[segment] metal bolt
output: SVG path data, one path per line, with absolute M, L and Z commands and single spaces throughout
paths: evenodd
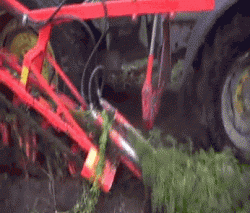
M 27 24 L 28 16 L 27 14 L 24 14 L 22 20 L 22 25 L 25 26 Z

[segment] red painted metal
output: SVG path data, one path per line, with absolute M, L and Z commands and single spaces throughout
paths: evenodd
M 17 72 L 17 74 L 21 75 L 22 71 L 22 67 L 17 63 L 19 63 L 17 57 L 14 55 L 9 53 L 5 48 L 1 48 L 0 51 L 0 62 L 4 61 L 3 60 L 7 63 L 9 67 Z M 33 73 L 30 73 L 28 81 L 28 83 L 30 83 L 37 86 L 41 89 L 43 88 L 39 85 L 39 82 L 35 77 Z M 14 97 L 13 104 L 17 104 L 17 106 L 22 102 L 18 97 Z
M 63 71 L 55 60 L 52 56 L 48 54 L 47 57 L 49 61 L 56 70 L 59 75 L 66 84 L 72 93 L 74 95 L 81 105 L 82 109 L 85 110 L 87 109 L 87 105 L 83 98 L 79 93 L 77 89 L 72 83 L 67 76 Z M 69 100 L 68 99 L 66 103 L 68 103 Z M 62 97 L 65 98 L 66 98 L 66 96 Z
M 156 34 L 157 20 L 158 16 L 155 16 L 154 25 L 153 27 L 151 43 L 150 52 L 148 59 L 148 64 L 146 76 L 146 79 L 143 86 L 142 91 L 142 111 L 145 128 L 149 130 L 153 128 L 154 122 L 159 111 L 160 107 L 161 98 L 163 94 L 163 89 L 166 83 L 164 77 L 164 80 L 161 79 L 161 74 L 160 72 L 159 78 L 159 82 L 157 88 L 153 88 L 152 81 L 152 74 L 153 68 L 154 54 L 153 56 L 155 45 L 155 38 Z M 164 27 L 164 40 L 163 51 L 164 49 L 162 56 L 163 56 L 168 60 L 164 63 L 161 59 L 161 67 L 164 71 L 165 76 L 166 76 L 166 72 L 171 72 L 171 64 L 167 62 L 171 61 L 170 60 L 169 54 L 170 56 L 169 37 L 169 28 Z M 168 36 L 166 39 L 166 35 Z M 163 68 L 162 66 L 163 64 L 164 66 Z M 165 24 L 166 26 L 166 21 Z
M 142 107 L 143 119 L 145 123 L 146 126 L 145 127 L 149 130 L 153 128 L 154 121 L 159 111 L 161 98 L 163 93 L 162 94 L 163 89 L 162 87 L 155 89 L 153 88 L 152 83 L 152 73 L 154 56 L 152 55 L 150 55 L 148 59 L 148 65 L 146 79 L 143 86 L 142 93 Z
M 10 145 L 9 142 L 9 134 L 7 126 L 7 124 L 3 122 L 1 122 L 0 125 L 0 130 L 2 138 L 2 142 L 5 147 L 8 147 Z
M 28 131 L 27 130 L 24 134 L 26 135 L 24 135 L 25 149 L 26 155 L 28 159 L 30 159 L 31 151 L 31 139 L 30 135 Z
M 139 168 L 135 166 L 128 158 L 129 157 L 123 156 L 122 155 L 120 159 L 123 164 L 126 165 L 135 176 L 140 179 L 142 178 L 142 174 L 140 169 L 137 169 Z
M 56 113 L 45 107 L 35 98 L 30 95 L 19 81 L 10 74 L 6 68 L 1 67 L 0 70 L 0 81 L 10 88 L 10 89 L 22 99 L 25 104 L 34 108 L 50 122 L 52 126 L 59 130 L 60 131 L 67 132 L 80 146 L 83 150 L 88 151 L 91 147 L 95 147 L 90 141 L 82 129 L 79 131 L 80 127 L 76 124 L 75 120 L 73 125 L 66 122 L 59 116 Z M 65 107 L 62 108 L 66 111 Z M 38 77 L 42 78 L 41 76 Z M 15 85 L 15 87 L 12 86 Z
M 74 110 L 79 106 L 64 94 L 57 94 L 53 85 L 49 85 L 45 78 L 41 74 L 44 58 L 46 57 L 80 104 L 80 108 L 84 111 L 88 107 L 85 101 L 54 59 L 47 52 L 47 45 L 49 41 L 53 25 L 68 21 L 72 19 L 89 20 L 87 19 L 101 18 L 105 16 L 104 5 L 105 5 L 109 17 L 132 16 L 135 20 L 138 15 L 161 13 L 189 12 L 196 11 L 208 11 L 214 9 L 214 0 L 149 0 L 124 0 L 122 1 L 109 1 L 102 3 L 87 3 L 75 4 L 63 6 L 55 16 L 56 22 L 48 23 L 39 30 L 39 37 L 36 46 L 25 55 L 22 67 L 18 64 L 18 59 L 3 49 L 0 50 L 0 82 L 4 84 L 14 92 L 15 96 L 13 104 L 18 106 L 21 102 L 28 106 L 32 107 L 44 117 L 43 127 L 46 128 L 51 125 L 56 129 L 65 133 L 83 150 L 88 152 L 92 149 L 99 150 L 92 142 L 84 130 L 80 127 L 71 114 L 69 110 Z M 33 10 L 28 9 L 16 0 L 0 0 L 0 6 L 16 16 L 23 19 L 23 24 L 26 21 L 34 23 L 45 23 L 57 9 L 57 7 Z M 152 53 L 149 57 L 146 81 L 143 88 L 144 100 L 151 101 L 152 108 L 143 100 L 143 105 L 146 110 L 142 113 L 148 124 L 149 129 L 153 125 L 152 121 L 159 109 L 159 100 L 162 93 L 161 89 L 153 91 L 152 84 L 152 78 L 153 56 Z M 141 170 L 128 157 L 135 158 L 127 142 L 116 129 L 111 128 L 109 133 L 111 139 L 119 149 L 127 154 L 120 156 L 120 161 L 126 165 L 137 177 L 141 178 Z M 24 137 L 19 137 L 20 148 L 26 143 L 26 156 L 34 162 L 36 160 L 37 148 L 37 136 L 33 133 Z M 100 179 L 101 188 L 107 193 L 113 184 L 116 168 L 107 158 L 103 175 Z M 30 91 L 31 85 L 36 85 L 42 91 L 48 94 L 56 106 L 56 110 L 47 100 L 40 97 L 36 98 L 31 95 Z M 8 69 L 2 66 L 5 63 L 20 75 L 28 70 L 28 77 L 27 81 L 21 81 L 12 75 Z M 129 122 L 115 109 L 115 119 L 126 126 L 132 128 Z M 8 132 L 5 124 L 0 124 L 0 131 L 5 144 L 8 144 Z M 96 124 L 101 127 L 104 121 L 99 113 L 96 118 Z M 74 174 L 76 169 L 75 164 L 70 162 L 69 167 L 70 172 Z M 89 168 L 84 167 L 81 172 L 83 177 L 87 177 L 89 173 L 84 171 Z M 106 104 L 106 107 L 114 111 L 111 105 Z M 12 126 L 18 131 L 17 122 Z
M 103 99 L 102 98 L 101 103 L 102 107 L 106 110 L 112 113 L 114 113 L 114 117 L 115 121 L 119 123 L 119 124 L 126 125 L 131 125 L 129 121 L 114 107 L 107 101 Z
M 115 176 L 117 167 L 112 164 L 109 160 L 106 160 L 105 166 L 103 170 L 103 173 L 100 179 L 101 187 L 104 192 L 107 193 L 109 192 L 112 186 Z
M 57 93 L 57 95 L 64 104 L 65 102 L 65 105 L 67 108 L 68 109 L 74 110 L 77 109 L 78 105 L 71 99 L 66 95 L 62 93 L 58 92 L 60 93 Z
M 205 11 L 214 10 L 214 0 L 174 0 L 157 0 L 159 1 L 151 0 L 138 0 L 134 1 L 128 0 L 124 0 L 122 1 L 109 1 L 105 2 L 107 9 L 108 15 L 109 17 L 132 16 L 144 15 L 146 14 L 182 12 Z M 98 2 L 96 3 L 89 3 L 75 4 L 64 6 L 60 10 L 55 17 L 56 18 L 61 17 L 70 18 L 69 16 L 80 19 L 85 20 L 90 19 L 101 18 L 105 16 L 105 12 L 102 3 Z M 13 12 L 13 11 L 20 14 L 25 14 L 34 22 L 44 22 L 48 20 L 57 8 L 56 7 L 43 9 L 34 10 L 30 10 L 25 7 L 16 0 L 1 0 L 0 5 L 4 6 L 8 11 Z
M 46 106 L 39 101 L 39 99 L 33 98 L 27 91 L 20 82 L 9 73 L 8 69 L 2 67 L 0 70 L 0 81 L 6 85 L 16 94 L 20 97 L 26 105 L 31 106 L 37 110 L 41 115 L 43 115 L 50 124 L 57 129 L 61 131 L 66 132 L 78 143 L 83 150 L 89 151 L 90 147 L 96 147 L 89 141 L 84 141 L 84 135 L 87 135 L 83 131 L 80 133 L 73 127 L 72 127 L 67 123 L 57 114 L 51 111 L 51 109 Z M 110 134 L 111 138 L 115 141 L 116 145 L 122 149 L 124 149 L 120 141 L 124 138 L 122 138 L 117 131 L 111 129 Z M 128 160 L 121 160 L 122 162 L 134 171 L 138 171 L 138 177 L 141 177 L 140 171 L 133 163 Z M 103 124 L 103 118 L 98 116 L 98 122 L 100 126 Z M 38 80 L 43 77 L 38 75 Z M 106 174 L 108 178 L 112 174 Z M 112 173 L 113 171 L 111 168 L 110 172 Z M 13 88 L 12 85 L 17 85 Z M 70 106 L 77 106 L 73 104 Z M 50 94 L 54 92 L 50 91 Z M 58 99 L 60 99 L 59 97 L 58 95 Z
M 94 149 L 92 149 L 89 153 L 86 160 L 81 172 L 81 175 L 87 179 L 91 180 L 89 181 L 94 181 L 98 178 L 99 178 L 98 181 L 103 191 L 107 193 L 110 189 L 114 180 L 116 172 L 117 166 L 113 164 L 107 159 L 106 158 L 105 163 L 101 177 L 98 177 L 96 173 L 96 168 L 100 158 L 98 154 L 98 151 Z
M 39 31 L 39 34 L 38 41 L 34 48 L 31 49 L 25 54 L 23 63 L 22 67 L 24 68 L 25 67 L 29 69 L 30 71 L 31 67 L 34 67 L 34 71 L 33 72 L 35 75 L 35 77 L 38 73 L 41 74 L 43 65 L 43 63 L 46 51 L 47 51 L 47 45 L 50 39 L 51 29 L 52 31 L 52 26 L 53 25 L 49 24 L 47 25 Z M 43 77 L 43 81 L 45 80 Z
M 32 147 L 32 154 L 31 159 L 33 163 L 35 163 L 38 151 L 37 138 L 37 136 L 34 130 L 33 129 L 31 133 Z
M 36 46 L 27 53 L 24 58 L 24 66 L 30 68 L 33 73 L 38 80 L 40 85 L 47 94 L 49 94 L 57 106 L 57 113 L 52 112 L 47 108 L 46 108 L 39 103 L 38 105 L 37 101 L 37 100 L 31 97 L 29 97 L 30 101 L 33 99 L 35 104 L 37 103 L 34 107 L 39 108 L 47 118 L 50 113 L 52 117 L 49 118 L 48 119 L 50 122 L 56 124 L 56 127 L 63 131 L 68 133 L 74 140 L 78 142 L 81 147 L 87 152 L 93 145 L 88 138 L 85 132 L 81 129 L 67 109 L 65 105 L 55 93 L 52 88 L 48 83 L 42 76 L 41 71 L 40 63 L 34 63 L 35 59 L 41 59 L 38 57 L 44 57 L 43 53 L 46 52 L 46 42 L 44 42 L 44 39 L 49 40 L 49 36 L 51 31 L 51 26 L 49 25 L 44 28 L 40 30 L 39 37 L 38 41 Z M 64 118 L 67 122 L 66 124 L 62 121 L 61 114 L 63 114 Z M 23 94 L 26 92 L 24 87 Z M 51 118 L 54 117 L 54 122 Z
M 152 88 L 152 71 L 153 67 L 154 55 L 150 54 L 148 58 L 148 63 L 146 79 L 143 86 L 142 91 L 142 116 L 145 123 L 147 129 L 151 129 L 153 127 L 153 123 L 152 118 L 154 112 L 152 112 L 152 108 L 151 106 L 153 89 Z

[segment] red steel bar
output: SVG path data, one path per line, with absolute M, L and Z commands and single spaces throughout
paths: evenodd
M 139 15 L 160 13 L 181 12 L 208 11 L 214 9 L 214 0 L 157 0 L 138 0 L 134 1 L 128 0 L 121 1 L 109 1 L 105 2 L 107 9 L 108 15 L 109 17 L 130 16 L 134 17 Z M 92 19 L 101 18 L 105 16 L 103 5 L 100 1 L 96 3 L 87 3 L 75 4 L 64 6 L 60 10 L 55 17 L 56 18 L 64 16 L 70 17 L 69 16 L 77 18 L 84 20 Z M 34 10 L 30 10 L 24 6 L 16 0 L 1 0 L 0 5 L 4 6 L 8 11 L 12 12 L 14 11 L 19 14 L 25 14 L 34 22 L 43 22 L 48 20 L 57 8 L 55 7 Z
M 69 88 L 72 93 L 76 98 L 79 102 L 85 111 L 87 109 L 87 105 L 83 98 L 79 93 L 77 89 L 71 82 L 67 76 L 63 71 L 55 60 L 51 55 L 47 54 L 47 57 L 49 61 L 56 70 L 59 75 Z
M 56 94 L 53 89 L 44 78 L 41 73 L 44 57 L 47 57 L 61 78 L 65 81 L 72 93 L 77 98 L 83 109 L 87 109 L 87 105 L 75 87 L 64 73 L 56 62 L 50 55 L 46 55 L 47 46 L 50 36 L 53 23 L 46 23 L 48 24 L 39 30 L 39 37 L 36 46 L 25 55 L 22 68 L 18 64 L 18 60 L 0 49 L 0 65 L 2 65 L 3 60 L 8 62 L 9 66 L 14 68 L 21 76 L 21 82 L 16 78 L 5 67 L 0 67 L 0 81 L 11 89 L 18 99 L 26 104 L 34 108 L 55 128 L 66 133 L 84 150 L 88 152 L 91 149 L 97 149 L 90 139 L 77 123 L 68 110 L 76 105 L 65 96 Z M 135 18 L 140 15 L 182 12 L 208 11 L 213 10 L 215 5 L 214 0 L 132 0 L 124 0 L 120 1 L 108 1 L 103 2 L 74 4 L 63 6 L 54 17 L 54 19 L 63 22 L 73 19 L 87 20 L 90 19 L 101 18 L 105 16 L 105 9 L 107 9 L 107 13 L 109 17 L 131 16 Z M 0 0 L 0 6 L 4 8 L 11 13 L 21 18 L 24 24 L 30 21 L 34 23 L 42 24 L 47 22 L 57 9 L 57 7 L 46 8 L 33 10 L 29 9 L 16 0 Z M 151 77 L 152 73 L 153 57 L 152 52 L 149 57 L 146 85 L 145 90 L 152 101 L 152 108 L 149 108 L 147 104 L 144 113 L 145 120 L 149 121 L 149 126 L 152 126 L 153 116 L 153 112 L 158 110 L 158 103 L 156 97 L 162 91 L 153 91 L 152 86 Z M 49 95 L 53 100 L 57 106 L 57 112 L 54 112 L 52 108 L 45 102 L 41 99 L 34 98 L 25 86 L 30 83 L 35 84 Z M 114 129 L 110 129 L 110 137 L 119 148 L 124 151 L 135 160 L 137 156 L 127 143 L 125 139 Z M 104 191 L 108 191 L 113 181 L 115 169 L 111 169 L 112 165 L 107 163 L 105 169 L 107 176 L 104 175 L 103 183 Z M 31 137 L 27 136 L 26 143 L 27 157 L 31 156 L 33 161 L 35 160 L 35 153 L 30 152 L 37 148 L 36 134 Z M 120 160 L 137 176 L 141 178 L 141 172 L 133 162 L 126 156 L 121 156 Z M 131 125 L 118 113 L 116 113 L 116 118 L 119 122 L 123 122 L 127 126 Z M 96 121 L 100 127 L 103 123 L 103 118 L 97 114 Z M 0 126 L 0 130 L 5 139 L 5 126 Z M 22 141 L 20 141 L 20 146 L 22 146 Z M 68 104 L 64 103 L 64 99 Z M 32 139 L 32 143 L 28 142 Z M 83 174 L 84 178 L 87 175 Z
M 0 125 L 0 130 L 1 132 L 3 145 L 6 147 L 10 145 L 9 142 L 9 132 L 7 126 L 7 124 L 3 122 L 1 122 Z
M 36 99 L 31 96 L 26 90 L 21 83 L 10 74 L 6 68 L 1 67 L 0 70 L 0 81 L 10 88 L 13 92 L 19 96 L 27 105 L 33 107 L 50 122 L 52 126 L 61 131 L 66 132 L 76 141 L 83 150 L 88 151 L 89 151 L 91 147 L 95 147 L 96 149 L 96 146 L 92 144 L 88 137 L 86 135 L 82 129 L 79 133 L 79 127 L 76 129 L 67 123 L 64 122 L 60 116 L 53 112 L 49 109 L 45 107 Z M 12 86 L 15 85 L 15 87 Z

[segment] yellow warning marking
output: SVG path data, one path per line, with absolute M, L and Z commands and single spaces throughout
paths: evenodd
M 88 156 L 86 160 L 86 164 L 85 164 L 87 168 L 91 171 L 92 177 L 95 176 L 95 169 L 98 163 L 99 159 L 98 152 L 95 148 L 91 148 L 89 152 Z
M 28 68 L 24 66 L 22 69 L 21 77 L 21 81 L 20 79 L 21 83 L 23 83 L 25 85 L 26 85 L 28 77 L 29 71 L 29 69 Z

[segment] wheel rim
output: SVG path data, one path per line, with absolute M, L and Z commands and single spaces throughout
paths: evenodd
M 250 160 L 250 126 L 249 95 L 248 95 L 250 91 L 246 91 L 250 85 L 250 73 L 249 58 L 249 54 L 245 54 L 245 56 L 239 60 L 237 60 L 232 69 L 227 77 L 223 86 L 221 98 L 221 114 L 224 127 L 227 134 L 236 147 L 240 149 L 243 154 L 245 159 Z
M 19 28 L 17 21 L 14 19 L 9 22 L 6 26 L 2 32 L 2 38 L 1 40 L 5 42 L 1 44 L 1 45 L 7 48 L 10 52 L 14 54 L 21 60 L 23 60 L 25 54 L 37 44 L 38 38 L 37 34 L 33 31 L 31 29 Z M 52 68 L 48 61 L 45 58 L 42 70 L 42 74 L 47 81 L 49 80 L 51 75 L 52 75 Z M 54 58 L 54 54 L 52 48 L 50 44 L 48 44 L 47 52 L 48 51 Z M 52 81 L 53 84 L 57 85 L 57 76 L 56 74 Z
M 15 54 L 18 58 L 23 59 L 25 54 L 36 45 L 38 39 L 36 34 L 28 30 L 25 30 L 25 31 L 17 33 L 14 37 L 10 42 L 9 48 L 10 52 Z M 46 80 L 50 79 L 49 78 L 50 66 L 49 62 L 45 59 L 43 64 L 42 73 Z M 48 52 L 52 54 L 53 54 L 51 47 L 49 45 L 48 50 Z

